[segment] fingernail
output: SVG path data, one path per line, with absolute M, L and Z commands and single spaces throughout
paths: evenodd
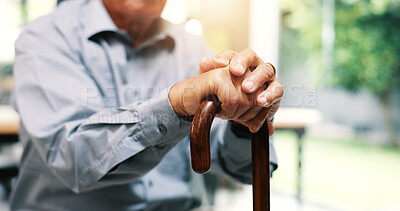
M 245 86 L 248 90 L 252 90 L 252 89 L 254 85 L 254 83 L 250 80 L 246 80 L 244 83 L 244 88 Z
M 267 102 L 267 98 L 263 96 L 259 97 L 259 102 L 261 105 L 265 105 Z
M 242 65 L 239 63 L 238 63 L 234 65 L 235 69 L 239 71 L 241 73 L 245 72 L 244 71 L 244 69 L 243 65 Z

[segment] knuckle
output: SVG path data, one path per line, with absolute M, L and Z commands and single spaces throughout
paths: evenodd
M 284 94 L 284 89 L 279 83 L 275 85 L 271 91 L 272 93 L 273 91 L 272 95 L 273 94 L 278 98 L 282 97 Z
M 245 53 L 252 56 L 256 56 L 256 54 L 252 49 L 248 48 L 247 47 L 244 51 Z
M 264 77 L 269 78 L 267 79 L 271 79 L 274 78 L 275 74 L 275 73 L 273 69 L 271 69 L 269 65 L 265 63 L 264 63 L 260 65 L 262 67 L 262 71 L 261 71 Z
M 224 50 L 219 54 L 217 56 L 225 55 L 229 53 L 231 51 L 229 50 Z
M 254 121 L 256 120 L 252 120 L 248 121 L 247 125 L 248 123 L 248 128 L 251 129 L 252 129 L 258 124 Z
M 213 59 L 214 60 L 215 60 L 219 59 L 224 58 L 224 54 L 222 53 L 219 54 L 214 56 Z
M 224 79 L 225 79 L 225 75 L 224 71 L 213 71 L 213 76 L 212 76 L 214 80 L 218 82 L 223 83 Z
M 246 109 L 250 109 L 253 105 L 254 107 L 254 102 L 253 95 L 248 95 L 250 96 L 246 96 L 245 101 L 244 99 L 243 104 L 246 108 Z
M 282 86 L 280 86 L 276 88 L 276 90 L 278 97 L 282 97 L 283 96 L 285 91 L 284 90 Z
M 246 100 L 247 101 L 244 101 L 243 105 L 247 108 L 245 109 L 249 109 L 253 106 L 253 102 L 248 100 Z
M 250 116 L 244 116 L 240 118 L 241 121 L 248 122 L 252 119 Z
M 229 95 L 229 104 L 237 106 L 235 105 L 239 105 L 240 101 L 239 96 L 236 94 L 233 94 Z
M 234 54 L 232 55 L 236 54 L 236 52 L 232 50 L 229 49 L 225 51 L 227 52 L 225 53 L 230 54 Z
M 235 51 L 228 49 L 223 51 L 215 57 L 220 58 L 224 58 L 230 55 L 235 55 L 236 53 Z

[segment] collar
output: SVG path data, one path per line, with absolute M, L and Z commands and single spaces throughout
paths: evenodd
M 84 21 L 85 31 L 84 29 L 85 36 L 89 39 L 94 36 L 102 32 L 110 31 L 113 32 L 119 32 L 118 28 L 112 20 L 106 9 L 101 1 L 102 0 L 87 0 L 86 8 L 85 9 L 83 13 L 84 17 L 85 15 Z
M 117 34 L 130 41 L 130 37 L 125 31 L 119 30 L 111 18 L 103 3 L 99 0 L 87 0 L 86 8 L 83 13 L 85 18 L 84 19 L 84 24 L 85 28 L 84 33 L 88 40 L 99 34 L 105 32 L 113 32 Z M 174 41 L 173 34 L 171 28 L 171 23 L 165 20 L 160 18 L 158 25 L 158 32 L 153 36 L 143 42 L 139 47 L 139 48 L 151 45 L 158 42 L 162 40 L 168 39 Z

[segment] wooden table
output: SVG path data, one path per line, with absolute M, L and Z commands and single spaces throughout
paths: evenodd
M 19 116 L 11 107 L 7 106 L 0 106 L 0 150 L 6 147 L 11 143 L 16 143 L 18 140 L 19 120 Z M 6 153 L 5 154 L 1 153 L 0 156 L 0 182 L 6 190 L 7 196 L 11 190 L 11 182 L 12 178 L 18 174 L 18 162 Z
M 0 106 L 0 143 L 9 142 L 13 142 L 18 140 L 17 137 L 18 132 L 19 128 L 19 116 L 14 110 L 14 109 L 9 106 Z
M 297 198 L 299 203 L 301 203 L 302 178 L 301 176 L 302 168 L 302 153 L 303 143 L 302 138 L 305 133 L 306 127 L 317 123 L 322 120 L 322 115 L 319 111 L 311 109 L 295 108 L 285 107 L 281 107 L 275 115 L 274 121 L 273 125 L 276 130 L 290 130 L 295 132 L 297 136 L 297 147 L 298 151 L 297 160 L 298 165 L 297 168 L 297 176 L 296 180 L 297 190 Z

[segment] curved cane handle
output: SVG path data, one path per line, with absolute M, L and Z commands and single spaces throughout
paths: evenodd
M 190 136 L 190 147 L 192 168 L 196 173 L 203 174 L 207 173 L 209 171 L 211 163 L 210 146 L 210 140 L 209 142 L 211 124 L 213 120 L 220 110 L 220 103 L 216 96 L 209 96 L 202 101 L 198 109 L 195 114 L 191 127 Z

